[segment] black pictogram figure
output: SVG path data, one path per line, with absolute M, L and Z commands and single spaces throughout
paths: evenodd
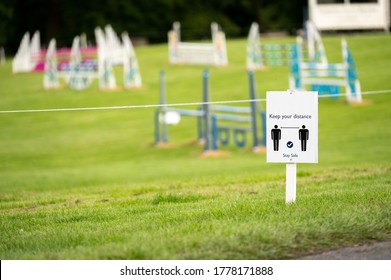
M 279 141 L 281 138 L 281 128 L 280 130 L 276 124 L 274 127 L 275 128 L 271 130 L 271 138 L 273 141 L 274 152 L 279 150 Z
M 306 151 L 307 147 L 307 141 L 309 138 L 309 130 L 305 128 L 305 125 L 302 125 L 302 129 L 299 129 L 299 140 L 301 140 L 301 151 Z

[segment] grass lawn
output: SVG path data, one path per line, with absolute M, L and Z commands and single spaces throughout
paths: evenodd
M 78 111 L 64 112 L 0 114 L 0 259 L 285 259 L 340 247 L 391 239 L 391 93 L 364 96 L 365 106 L 349 106 L 342 99 L 319 99 L 319 164 L 298 164 L 297 200 L 294 205 L 285 205 L 285 164 L 267 164 L 265 154 L 253 154 L 250 148 L 220 147 L 229 153 L 225 157 L 211 158 L 201 157 L 202 147 L 192 144 L 197 135 L 195 118 L 183 118 L 180 125 L 169 128 L 171 148 L 158 148 L 153 145 L 153 109 Z M 168 103 L 201 101 L 202 66 L 172 66 L 168 64 L 167 46 L 163 45 L 136 48 L 142 75 L 144 87 L 138 90 L 99 91 L 97 81 L 86 91 L 74 91 L 65 87 L 59 90 L 43 91 L 43 74 L 11 74 L 11 60 L 0 68 L 0 110 L 88 107 L 153 104 L 158 102 L 159 70 L 166 70 Z M 355 59 L 363 91 L 391 90 L 391 36 L 371 34 L 345 37 Z M 210 67 L 210 89 L 212 101 L 240 99 L 248 99 L 248 87 L 245 66 L 245 40 L 230 40 L 228 44 L 229 66 L 221 68 Z M 257 91 L 260 98 L 265 97 L 267 90 L 287 90 L 289 71 L 288 67 L 271 67 L 256 73 Z M 324 36 L 324 42 L 329 62 L 342 62 L 340 36 Z M 294 38 L 267 39 L 263 42 L 293 42 Z

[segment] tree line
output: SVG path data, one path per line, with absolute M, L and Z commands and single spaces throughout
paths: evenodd
M 210 23 L 214 21 L 220 24 L 228 37 L 243 37 L 247 35 L 251 23 L 255 21 L 259 23 L 261 32 L 268 31 L 282 30 L 292 33 L 302 27 L 304 10 L 307 0 L 193 0 L 112 0 L 108 1 L 90 0 L 1 0 L 0 5 L 0 46 L 5 46 L 8 53 L 15 52 L 23 35 L 27 30 L 31 34 L 36 30 L 40 30 L 42 45 L 47 44 L 51 38 L 56 38 L 58 46 L 69 46 L 76 35 L 86 33 L 87 37 L 94 41 L 94 30 L 97 25 L 103 27 L 110 23 L 117 32 L 127 31 L 132 38 L 144 38 L 152 43 L 167 41 L 167 31 L 170 30 L 174 21 L 181 21 L 182 35 L 183 40 L 210 38 Z

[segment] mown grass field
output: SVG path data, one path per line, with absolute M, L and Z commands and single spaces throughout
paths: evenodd
M 297 200 L 294 205 L 285 205 L 285 164 L 267 164 L 265 154 L 253 154 L 250 148 L 222 147 L 229 155 L 216 158 L 201 157 L 202 147 L 192 144 L 197 136 L 195 119 L 183 118 L 178 126 L 170 128 L 171 148 L 158 148 L 153 145 L 153 109 L 79 111 L 40 113 L 0 113 L 0 259 L 286 259 L 340 247 L 391 239 L 391 93 L 364 96 L 365 106 L 349 106 L 342 99 L 319 99 L 319 164 L 298 164 Z M 166 70 L 168 102 L 196 102 L 201 100 L 202 66 L 169 66 L 165 44 L 136 48 L 144 85 L 140 90 L 101 92 L 96 82 L 87 91 L 75 91 L 65 88 L 47 91 L 42 90 L 43 74 L 12 74 L 10 61 L 0 68 L 0 110 L 88 107 L 152 104 L 158 103 L 158 79 L 160 69 Z M 391 36 L 371 34 L 345 37 L 355 59 L 363 91 L 391 89 Z M 230 40 L 228 44 L 229 66 L 221 68 L 210 67 L 210 89 L 212 101 L 249 98 L 245 64 L 245 40 Z M 256 74 L 258 96 L 263 99 L 267 90 L 284 90 L 288 88 L 288 67 L 271 67 Z M 327 36 L 323 38 L 329 62 L 341 62 L 340 36 Z M 294 38 L 264 39 L 264 42 L 293 42 Z

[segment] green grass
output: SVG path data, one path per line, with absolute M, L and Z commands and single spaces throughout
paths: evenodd
M 153 109 L 4 114 L 0 115 L 0 259 L 277 259 L 296 258 L 304 254 L 391 238 L 391 93 L 364 96 L 366 106 L 349 106 L 343 100 L 319 99 L 319 164 L 298 164 L 297 201 L 295 205 L 285 205 L 285 166 L 281 164 L 267 164 L 264 154 L 253 154 L 249 147 L 241 149 L 232 146 L 220 148 L 229 152 L 228 156 L 217 158 L 200 158 L 202 147 L 191 144 L 196 138 L 196 121 L 190 118 L 183 118 L 179 126 L 169 128 L 172 147 L 161 149 L 153 146 Z M 80 92 L 67 89 L 44 91 L 42 87 L 42 74 L 11 74 L 11 63 L 0 67 L 0 110 L 85 107 L 151 104 L 158 103 L 158 76 L 161 69 L 166 69 L 168 102 L 195 102 L 201 100 L 202 66 L 168 66 L 166 45 L 136 48 L 145 87 L 139 90 L 100 92 L 96 82 L 88 90 Z M 346 37 L 355 59 L 363 91 L 390 89 L 391 37 L 386 35 L 363 35 Z M 229 66 L 221 68 L 210 67 L 212 101 L 249 98 L 245 66 L 245 40 L 228 41 Z M 256 74 L 258 96 L 265 97 L 266 90 L 284 90 L 288 88 L 288 67 L 271 67 Z M 327 36 L 323 39 L 330 62 L 341 62 L 340 37 Z M 264 39 L 264 42 L 293 42 L 294 38 Z

